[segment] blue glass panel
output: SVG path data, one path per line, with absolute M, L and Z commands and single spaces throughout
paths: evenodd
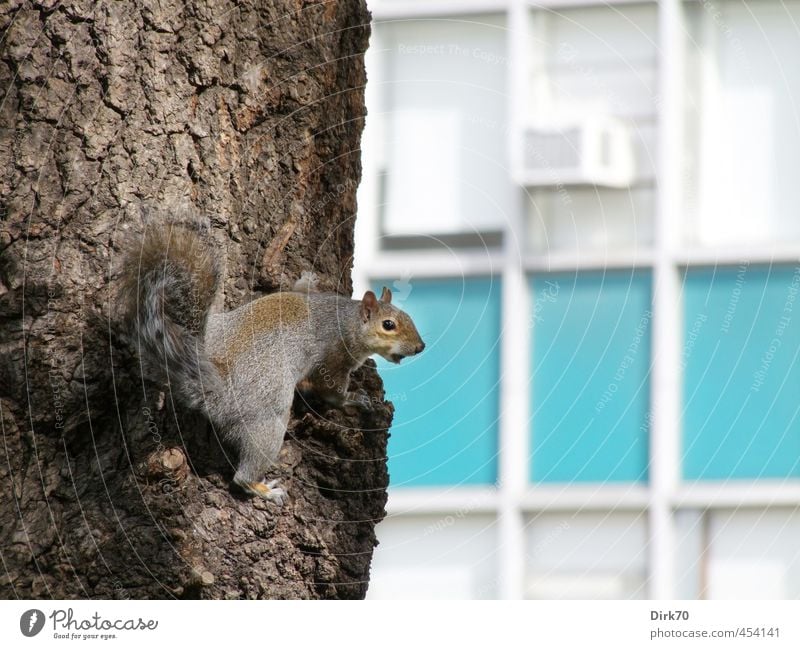
M 797 360 L 800 347 L 800 269 L 742 266 L 736 268 L 691 270 L 685 275 L 684 348 L 683 476 L 690 479 L 779 478 L 800 476 L 800 365 Z
M 651 307 L 651 280 L 649 272 L 621 272 L 556 274 L 534 277 L 531 282 L 534 335 L 533 350 L 533 414 L 531 479 L 536 482 L 577 482 L 642 481 L 647 479 L 649 423 L 649 386 Z
M 412 486 L 493 484 L 497 477 L 499 389 L 500 280 L 488 279 L 413 280 L 392 285 L 389 281 L 374 284 L 377 290 L 384 284 L 394 289 L 393 302 L 412 316 L 426 344 L 424 352 L 397 365 L 378 359 L 379 370 L 383 378 L 388 400 L 394 401 L 395 411 L 389 444 L 389 464 L 390 480 L 393 487 Z

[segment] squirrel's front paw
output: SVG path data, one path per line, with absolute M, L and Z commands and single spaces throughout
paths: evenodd
M 245 483 L 241 485 L 247 492 L 272 502 L 279 506 L 283 506 L 287 502 L 288 496 L 287 492 L 279 486 L 279 480 L 275 479 L 267 483 L 261 482 Z

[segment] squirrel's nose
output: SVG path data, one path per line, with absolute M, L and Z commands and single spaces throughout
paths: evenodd
M 420 353 L 424 350 L 426 345 L 425 344 L 424 342 L 420 342 L 419 346 L 418 344 L 415 350 L 415 354 L 419 354 Z

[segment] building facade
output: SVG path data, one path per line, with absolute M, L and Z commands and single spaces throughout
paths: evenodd
M 800 0 L 614 1 L 373 0 L 373 36 L 368 54 L 367 116 L 357 230 L 356 288 L 391 286 L 397 303 L 413 315 L 428 348 L 399 366 L 380 363 L 388 397 L 397 406 L 389 445 L 390 499 L 373 565 L 370 597 L 525 598 L 800 598 L 800 226 Z

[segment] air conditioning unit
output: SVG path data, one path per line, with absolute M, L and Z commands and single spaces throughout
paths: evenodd
M 536 187 L 579 185 L 589 185 L 620 188 L 629 187 L 634 178 L 635 166 L 630 130 L 624 122 L 616 118 L 593 116 L 585 119 L 555 123 L 530 125 L 525 128 L 520 142 L 521 150 L 517 152 L 517 182 L 525 186 Z

